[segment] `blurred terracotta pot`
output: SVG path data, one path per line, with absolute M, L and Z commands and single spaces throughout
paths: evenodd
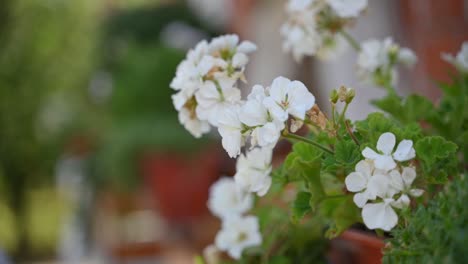
M 207 209 L 206 204 L 209 192 L 209 187 L 219 176 L 222 155 L 215 149 L 209 148 L 192 155 L 186 155 L 178 153 L 148 153 L 144 155 L 142 162 L 142 172 L 144 180 L 152 195 L 162 216 L 171 221 L 184 222 L 191 220 L 206 213 Z
M 331 247 L 328 256 L 330 263 L 337 264 L 378 264 L 382 263 L 384 243 L 383 239 L 379 238 L 374 235 L 360 231 L 353 230 L 349 230 L 344 232 L 341 236 L 331 241 Z

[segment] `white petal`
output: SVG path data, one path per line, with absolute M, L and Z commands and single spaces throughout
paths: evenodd
M 347 189 L 352 192 L 358 192 L 362 190 L 367 187 L 367 182 L 368 178 L 362 174 L 358 172 L 352 172 L 346 177 L 345 182 Z
M 383 133 L 379 138 L 377 144 L 377 150 L 381 151 L 382 153 L 387 155 L 391 155 L 392 151 L 395 146 L 396 139 L 394 134 L 389 132 L 385 132 L 387 133 Z
M 375 159 L 380 155 L 377 153 L 373 150 L 368 147 L 367 147 L 362 151 L 362 155 L 366 158 L 371 159 Z
M 291 82 L 290 80 L 284 77 L 281 76 L 274 79 L 270 88 L 270 97 L 275 101 L 278 103 L 282 103 L 280 102 L 286 99 L 286 95 L 289 91 L 289 86 Z
M 219 132 L 222 137 L 222 145 L 223 147 L 231 158 L 233 158 L 239 155 L 240 154 L 240 150 L 242 143 L 242 136 L 240 131 L 236 130 L 232 130 L 226 129 L 223 127 L 219 127 L 218 130 Z
M 272 181 L 271 177 L 265 177 L 264 181 L 263 181 L 261 186 L 258 187 L 260 187 L 257 192 L 257 195 L 260 196 L 264 196 L 268 191 L 271 185 Z
M 367 160 L 362 160 L 356 164 L 355 168 L 356 172 L 358 172 L 360 173 L 367 178 L 370 178 L 372 174 L 373 167 L 373 163 L 371 161 Z
M 360 208 L 361 208 L 367 203 L 368 199 L 368 195 L 364 192 L 360 193 L 356 193 L 353 198 L 354 203 Z
M 268 117 L 268 113 L 265 107 L 262 102 L 258 102 L 257 100 L 249 100 L 242 106 L 241 111 L 239 117 L 241 122 L 251 127 L 262 125 L 266 124 L 267 122 Z
M 294 116 L 300 119 L 304 119 L 306 111 L 310 110 L 315 103 L 315 98 L 312 93 L 310 93 L 306 87 L 302 82 L 298 81 L 293 81 L 288 85 L 290 86 L 288 94 L 289 98 L 288 97 L 289 103 L 289 113 Z
M 388 171 L 395 168 L 396 167 L 396 163 L 395 162 L 391 156 L 383 155 L 379 155 L 375 160 L 375 167 L 376 169 L 380 169 L 386 171 Z
M 411 140 L 402 140 L 399 144 L 394 154 L 393 155 L 394 159 L 398 161 L 406 161 L 411 159 L 415 157 L 415 152 L 412 146 L 413 146 L 413 141 Z
M 275 124 L 271 122 L 269 122 L 263 126 L 256 129 L 257 131 L 257 141 L 259 145 L 263 147 L 268 146 L 272 148 L 275 146 L 281 135 L 281 129 Z
M 373 175 L 369 180 L 366 191 L 373 195 L 378 196 L 382 198 L 387 198 L 390 186 L 390 182 L 388 177 L 384 175 Z
M 268 97 L 264 99 L 263 103 L 264 105 L 275 119 L 276 119 L 283 122 L 287 120 L 288 118 L 288 112 L 286 111 L 278 105 L 278 104 L 272 97 Z
M 422 195 L 424 192 L 424 190 L 420 189 L 411 189 L 409 192 L 410 195 L 414 197 L 418 197 Z
M 404 167 L 403 170 L 402 175 L 401 175 L 406 187 L 412 186 L 411 185 L 416 177 L 416 172 L 414 168 L 410 167 Z
M 388 174 L 390 181 L 392 187 L 395 188 L 395 193 L 392 194 L 392 195 L 405 189 L 405 185 L 401 175 L 398 171 L 399 170 L 393 170 L 388 173 Z
M 391 205 L 396 208 L 400 209 L 408 207 L 410 203 L 410 201 L 409 197 L 405 194 L 404 194 L 400 196 L 400 197 L 397 201 L 391 202 Z
M 363 207 L 362 214 L 363 219 L 366 226 L 370 229 L 381 229 L 386 231 L 390 231 L 394 227 L 395 227 L 398 222 L 398 216 L 390 205 L 385 203 L 379 203 L 375 204 L 367 204 Z
M 250 53 L 256 50 L 257 48 L 257 46 L 253 43 L 249 41 L 244 41 L 238 46 L 237 51 L 243 53 Z
M 236 55 L 234 55 L 233 60 L 232 62 L 234 67 L 238 68 L 240 67 L 244 67 L 248 62 L 249 61 L 248 56 L 243 53 L 236 53 Z

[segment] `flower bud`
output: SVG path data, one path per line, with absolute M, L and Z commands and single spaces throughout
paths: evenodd
M 336 104 L 338 100 L 339 96 L 337 90 L 335 89 L 333 90 L 332 91 L 330 95 L 330 102 L 334 104 Z
M 349 88 L 346 94 L 345 103 L 347 104 L 351 103 L 355 96 L 355 89 L 351 88 Z

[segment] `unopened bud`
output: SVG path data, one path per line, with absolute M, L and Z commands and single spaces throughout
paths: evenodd
M 339 98 L 339 97 L 338 93 L 336 89 L 333 89 L 330 95 L 330 102 L 334 104 L 336 104 Z
M 355 89 L 351 88 L 349 88 L 346 94 L 345 104 L 346 102 L 346 104 L 350 104 L 354 98 L 355 96 Z
M 341 86 L 338 91 L 338 95 L 340 102 L 344 102 L 346 101 L 346 97 L 348 90 L 349 89 L 344 86 Z

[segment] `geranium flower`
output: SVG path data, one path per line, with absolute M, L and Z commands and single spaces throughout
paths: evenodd
M 240 150 L 243 145 L 245 141 L 244 132 L 244 127 L 239 118 L 239 106 L 231 106 L 224 109 L 223 114 L 218 116 L 217 122 L 218 124 L 218 131 L 222 138 L 222 146 L 227 152 L 230 157 L 235 157 L 240 154 Z
M 222 224 L 222 228 L 216 236 L 215 240 L 215 244 L 220 250 L 225 251 L 234 259 L 240 259 L 243 251 L 247 248 L 260 245 L 262 242 L 262 238 L 259 229 L 258 218 L 254 216 L 248 216 L 244 217 L 238 216 L 234 216 L 224 220 Z
M 362 160 L 356 164 L 355 168 L 355 172 L 350 173 L 345 179 L 345 184 L 349 192 L 356 192 L 353 198 L 354 203 L 360 208 L 361 208 L 366 204 L 368 200 L 372 200 L 376 199 L 376 194 L 370 189 L 368 189 L 369 182 L 370 182 L 374 173 L 375 168 L 372 160 Z
M 401 208 L 401 202 L 395 201 L 393 197 L 398 191 L 391 186 L 390 181 L 388 175 L 376 175 L 371 178 L 373 179 L 371 183 L 368 187 L 374 194 L 382 199 L 382 201 L 377 203 L 368 203 L 364 205 L 361 213 L 365 225 L 370 229 L 381 229 L 386 231 L 390 231 L 398 222 L 398 216 L 392 207 Z
M 274 79 L 269 91 L 269 96 L 262 101 L 274 118 L 280 121 L 287 121 L 289 114 L 301 120 L 304 120 L 306 112 L 311 109 L 315 102 L 315 98 L 301 81 L 291 81 L 284 77 L 278 77 Z
M 377 145 L 377 149 L 380 153 L 375 152 L 375 151 L 368 147 L 367 147 L 362 151 L 362 155 L 366 158 L 373 160 L 377 169 L 388 171 L 395 168 L 396 166 L 395 160 L 400 161 L 406 161 L 411 159 L 415 157 L 415 152 L 412 140 L 402 140 L 399 144 L 394 153 L 393 150 L 396 143 L 396 139 L 394 133 L 386 132 L 381 135 L 378 140 Z
M 208 122 L 199 120 L 196 116 L 192 116 L 194 115 L 188 110 L 189 109 L 183 108 L 179 111 L 178 116 L 179 122 L 184 126 L 186 130 L 190 132 L 194 137 L 199 138 L 204 134 L 209 132 L 210 130 L 210 126 Z
M 251 143 L 252 147 L 258 145 L 262 147 L 269 147 L 273 148 L 275 146 L 281 135 L 281 130 L 285 128 L 284 121 L 275 120 L 263 103 L 263 101 L 266 97 L 265 90 L 261 85 L 255 85 L 249 95 L 246 103 L 241 107 L 241 111 L 239 117 L 241 122 L 247 126 L 253 129 L 251 135 Z
M 248 152 L 244 155 L 239 156 L 236 167 L 237 171 L 234 177 L 237 184 L 243 189 L 248 192 L 258 193 L 256 195 L 262 196 L 266 194 L 270 187 L 272 181 L 270 175 L 272 169 L 271 165 L 272 157 L 272 149 L 268 148 L 254 148 Z
M 455 57 L 453 55 L 445 53 L 442 54 L 442 58 L 453 65 L 458 69 L 463 72 L 468 72 L 468 41 L 464 41 L 462 45 L 460 50 Z
M 345 0 L 327 0 L 327 2 L 330 6 L 340 17 L 347 18 L 357 17 L 367 6 L 368 2 L 367 0 L 351 0 L 353 1 Z
M 246 212 L 252 208 L 253 204 L 253 198 L 251 194 L 247 193 L 240 188 L 236 183 L 233 178 L 227 177 L 223 177 L 216 181 L 210 188 L 210 193 L 208 201 L 208 207 L 213 214 L 223 219 L 229 217 L 233 215 L 240 215 Z
M 241 99 L 241 94 L 239 89 L 233 86 L 233 81 L 229 78 L 221 78 L 215 82 L 206 82 L 201 88 L 195 95 L 198 104 L 196 110 L 197 115 L 200 120 L 206 120 L 212 125 L 216 127 L 218 126 L 218 118 L 223 115 L 225 109 L 231 107 L 232 105 L 240 103 Z

